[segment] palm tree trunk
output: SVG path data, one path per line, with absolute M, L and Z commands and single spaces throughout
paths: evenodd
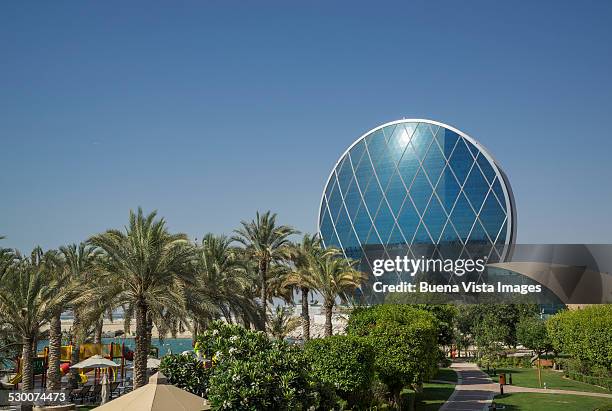
M 199 332 L 199 328 L 198 323 L 195 319 L 193 322 L 192 335 L 192 340 L 194 340 L 195 341 Z
M 261 261 L 259 265 L 259 271 L 261 282 L 261 293 L 262 311 L 261 316 L 262 314 L 262 326 L 263 328 L 259 331 L 265 331 L 265 327 L 267 322 L 267 296 L 268 292 L 267 283 L 267 265 L 265 261 Z
M 80 340 L 81 336 L 80 329 L 81 325 L 80 316 L 77 310 L 75 308 L 74 312 L 72 328 L 72 343 L 71 362 L 71 366 L 79 362 Z M 71 369 L 71 373 L 76 377 L 78 374 L 78 369 Z
M 149 350 L 148 343 L 147 317 L 148 307 L 144 301 L 139 301 L 136 306 L 136 331 L 135 342 L 136 344 L 134 356 L 134 389 L 138 388 L 146 384 L 146 369 L 147 355 Z
M 24 337 L 22 340 L 23 344 L 22 351 L 22 385 L 21 390 L 24 391 L 33 389 L 33 383 L 32 350 L 31 346 L 32 342 L 32 337 Z
M 309 308 L 308 297 L 309 289 L 306 287 L 301 287 L 301 293 L 302 315 L 302 331 L 304 343 L 305 342 L 310 340 L 310 325 Z
M 60 362 L 61 348 L 61 311 L 54 313 L 50 320 L 49 339 L 49 351 L 47 377 L 47 390 L 61 390 L 61 384 Z
M 325 314 L 325 318 L 324 337 L 328 337 L 332 335 L 332 315 L 333 311 L 334 301 L 332 300 L 331 302 L 327 301 L 325 301 L 324 306 Z
M 147 350 L 146 354 L 148 359 L 149 352 L 149 348 L 151 347 L 153 324 L 153 317 L 152 313 L 148 309 L 147 314 Z M 159 335 L 159 331 L 158 329 L 158 333 Z
M 103 317 L 101 316 L 96 323 L 94 334 L 94 341 L 93 339 L 94 344 L 101 344 L 102 342 L 103 322 Z

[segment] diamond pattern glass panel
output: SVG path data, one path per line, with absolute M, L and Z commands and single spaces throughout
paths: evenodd
M 373 258 L 386 258 L 392 255 L 415 255 L 425 249 L 447 258 L 470 255 L 472 249 L 462 248 L 471 245 L 488 248 L 486 253 L 497 259 L 508 240 L 513 241 L 509 232 L 515 223 L 515 211 L 505 209 L 513 202 L 504 194 L 511 192 L 498 167 L 472 139 L 438 124 L 405 120 L 377 128 L 354 144 L 347 154 L 340 159 L 326 187 L 319 216 L 319 230 L 326 246 L 342 246 L 347 257 L 361 259 L 361 269 L 371 267 Z
M 427 227 L 429 232 L 433 239 L 434 243 L 438 244 L 437 243 L 446 222 L 447 217 L 444 211 L 435 196 L 433 196 L 428 207 L 428 208 L 423 217 L 423 221 Z
M 460 139 L 457 143 L 449 159 L 449 163 L 459 183 L 462 185 L 467 177 L 468 173 L 471 168 L 473 163 L 473 159 L 465 143 L 465 139 Z
M 391 179 L 389 184 L 386 190 L 386 197 L 389 204 L 394 215 L 398 215 L 401 207 L 405 198 L 406 198 L 407 194 L 402 181 L 398 173 L 395 173 Z
M 410 191 L 410 194 L 416 207 L 420 214 L 423 214 L 433 191 L 425 174 L 423 170 L 424 169 L 420 169 L 415 179 Z
M 436 184 L 446 164 L 446 161 L 439 148 L 437 143 L 433 142 L 431 145 L 423 161 L 423 168 L 426 170 L 432 184 Z
M 474 166 L 471 171 L 465 184 L 463 190 L 475 211 L 478 212 L 480 209 L 487 193 L 489 189 L 488 184 L 477 166 Z
M 444 207 L 449 215 L 460 191 L 460 187 L 455 178 L 454 175 L 449 167 L 447 167 L 442 174 L 438 182 L 436 189 L 436 193 L 441 201 Z

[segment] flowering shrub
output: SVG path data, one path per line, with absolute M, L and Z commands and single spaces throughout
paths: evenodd
M 209 329 L 197 337 L 194 350 L 205 358 L 212 360 L 214 365 L 226 358 L 234 359 L 237 358 L 243 358 L 272 348 L 272 342 L 265 333 L 248 330 L 238 325 L 227 324 L 219 321 L 214 321 Z
M 211 372 L 210 369 L 205 368 L 204 362 L 200 360 L 191 354 L 184 355 L 180 354 L 174 355 L 167 355 L 162 358 L 160 366 L 160 370 L 168 379 L 170 383 L 178 387 L 200 396 L 204 396 L 206 392 Z
M 206 395 L 213 409 L 224 410 L 295 410 L 306 409 L 312 406 L 319 407 L 326 401 L 333 401 L 333 395 L 329 395 L 323 390 L 318 389 L 319 384 L 311 380 L 308 370 L 308 365 L 300 348 L 288 345 L 285 341 L 272 340 L 263 332 L 250 331 L 240 326 L 215 321 L 209 329 L 197 338 L 195 346 L 196 352 L 206 359 L 212 360 L 212 366 L 207 384 Z
M 316 394 L 310 387 L 307 365 L 298 347 L 289 347 L 285 342 L 274 343 L 269 349 L 245 357 L 239 358 L 232 356 L 219 361 L 210 379 L 210 387 L 208 391 L 208 399 L 214 409 L 227 410 L 296 410 L 305 409 L 316 401 Z

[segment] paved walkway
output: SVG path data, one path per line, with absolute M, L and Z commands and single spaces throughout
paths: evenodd
M 492 382 L 488 375 L 479 369 L 475 363 L 463 363 L 459 362 L 451 364 L 451 368 L 457 372 L 458 378 L 457 384 L 453 393 L 445 404 L 440 409 L 440 411 L 464 411 L 487 410 L 494 396 L 499 393 L 499 384 Z M 521 392 L 551 394 L 564 394 L 606 398 L 612 399 L 612 394 L 565 390 L 532 388 L 522 387 L 511 385 L 504 385 L 504 393 L 517 393 Z
M 454 363 L 450 366 L 457 372 L 458 380 L 455 390 L 448 400 L 440 409 L 440 411 L 464 411 L 487 410 L 495 394 L 497 394 L 499 389 L 499 385 L 491 382 L 489 376 L 478 368 L 476 364 L 470 363 Z

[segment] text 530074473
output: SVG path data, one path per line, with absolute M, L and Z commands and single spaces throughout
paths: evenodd
M 61 391 L 39 391 L 41 392 L 33 391 L 0 391 L 0 405 L 7 404 L 13 405 L 26 404 L 33 404 L 38 403 L 43 404 L 58 404 L 66 401 L 67 397 L 66 393 Z

